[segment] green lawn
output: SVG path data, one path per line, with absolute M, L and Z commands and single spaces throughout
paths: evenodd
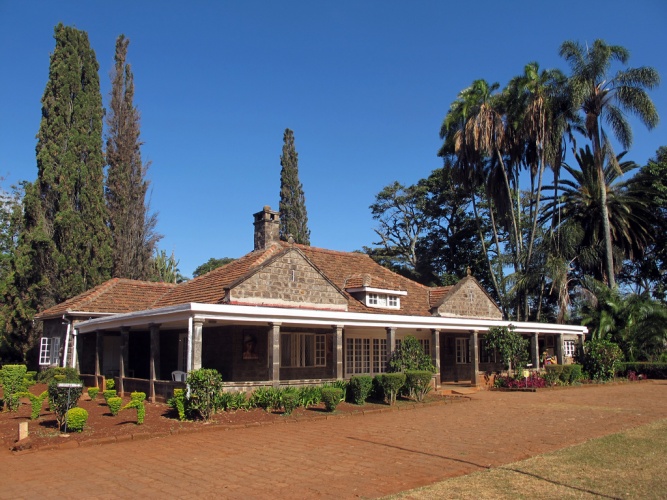
M 667 463 L 667 420 L 661 420 L 629 431 L 592 440 L 586 443 L 500 467 L 444 481 L 430 486 L 409 491 L 389 498 L 396 499 L 436 499 L 451 498 L 474 499 L 597 498 L 624 498 L 659 499 L 667 498 L 667 475 L 664 470 Z

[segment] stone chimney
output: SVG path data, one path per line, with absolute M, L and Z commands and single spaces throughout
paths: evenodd
M 279 212 L 271 210 L 270 206 L 264 206 L 262 211 L 254 214 L 254 251 L 262 250 L 268 247 L 273 243 L 279 241 L 280 217 Z

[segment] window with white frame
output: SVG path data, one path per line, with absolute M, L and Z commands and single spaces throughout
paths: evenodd
M 387 341 L 386 338 L 379 339 L 375 338 L 377 339 L 372 339 L 373 347 L 373 357 L 372 362 L 373 374 L 382 373 L 386 372 Z
M 361 374 L 369 374 L 371 365 L 370 360 L 370 338 L 346 338 L 346 374 L 350 375 Z M 386 345 L 386 338 L 385 340 L 385 347 Z
M 430 349 L 430 339 L 418 339 L 419 342 L 423 350 L 424 354 L 428 356 L 432 355 L 431 354 Z
M 497 353 L 495 349 L 489 348 L 487 344 L 486 339 L 480 337 L 479 342 L 480 363 L 497 363 Z
M 60 337 L 42 337 L 40 342 L 39 365 L 57 365 L 58 361 L 60 346 Z
M 396 309 L 400 308 L 400 300 L 398 296 L 384 294 L 378 293 L 366 293 L 366 305 L 370 307 Z
M 468 338 L 455 338 L 456 364 L 466 364 L 470 363 L 469 340 Z
M 281 366 L 286 367 L 320 367 L 326 365 L 326 337 L 324 334 L 302 333 L 283 333 L 281 336 Z
M 565 340 L 563 344 L 564 354 L 565 357 L 574 357 L 576 349 L 576 345 L 574 340 Z

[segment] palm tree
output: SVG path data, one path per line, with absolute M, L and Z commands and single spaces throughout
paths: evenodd
M 625 258 L 632 259 L 640 255 L 652 239 L 650 228 L 654 218 L 650 204 L 640 177 L 631 178 L 624 181 L 619 180 L 621 176 L 630 172 L 638 167 L 633 161 L 622 162 L 625 153 L 618 154 L 613 163 L 609 161 L 603 169 L 602 185 L 598 175 L 594 155 L 588 145 L 575 156 L 579 169 L 563 164 L 571 179 L 561 179 L 561 193 L 557 198 L 553 196 L 545 196 L 545 205 L 541 217 L 542 221 L 552 219 L 555 213 L 559 214 L 560 223 L 555 230 L 565 232 L 576 226 L 582 229 L 583 237 L 579 245 L 578 258 L 580 266 L 587 272 L 592 272 L 601 281 L 605 278 L 604 260 L 599 258 L 599 251 L 603 252 L 605 233 L 604 221 L 607 216 L 613 249 L 617 251 L 619 261 Z M 606 215 L 601 204 L 603 199 L 607 201 Z M 549 190 L 552 186 L 546 186 L 544 190 Z
M 604 184 L 604 162 L 605 156 L 610 163 L 614 162 L 613 150 L 606 133 L 602 126 L 603 122 L 609 125 L 613 134 L 626 151 L 632 144 L 632 131 L 626 117 L 626 113 L 635 114 L 650 130 L 658 124 L 658 115 L 654 105 L 646 91 L 655 88 L 659 83 L 660 79 L 656 70 L 650 67 L 621 69 L 614 75 L 609 74 L 612 62 L 617 61 L 625 66 L 629 58 L 629 52 L 621 46 L 609 45 L 602 40 L 596 40 L 590 48 L 573 41 L 565 41 L 560 48 L 560 54 L 569 63 L 572 73 L 569 80 L 573 104 L 582 111 L 585 117 L 585 128 L 587 136 L 592 144 L 594 161 L 600 185 Z M 607 191 L 602 189 L 600 203 L 604 237 L 605 277 L 609 287 L 615 287 L 615 280 L 612 241 L 608 204 L 606 198 Z

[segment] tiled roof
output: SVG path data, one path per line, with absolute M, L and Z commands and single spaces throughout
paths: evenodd
M 58 316 L 70 311 L 121 313 L 184 304 L 193 302 L 215 304 L 224 303 L 227 290 L 265 265 L 272 259 L 291 249 L 297 249 L 330 281 L 341 290 L 360 287 L 367 287 L 408 292 L 400 299 L 400 309 L 370 308 L 347 292 L 343 292 L 348 299 L 348 311 L 378 314 L 429 316 L 431 308 L 440 303 L 453 287 L 427 287 L 384 268 L 364 253 L 336 251 L 278 241 L 265 249 L 252 252 L 206 274 L 177 285 L 172 284 L 144 282 L 122 279 L 112 279 L 74 298 L 41 312 L 36 318 L 41 319 Z
M 225 290 L 235 282 L 247 276 L 271 258 L 283 251 L 283 247 L 277 243 L 264 250 L 255 251 L 210 272 L 201 276 L 180 284 L 155 303 L 155 307 L 161 307 L 193 302 L 216 304 L 221 303 L 225 297 Z
M 155 301 L 172 289 L 177 288 L 176 284 L 149 282 L 118 278 L 114 278 L 66 301 L 45 310 L 36 315 L 35 319 L 42 319 L 59 316 L 71 312 L 125 313 L 143 310 L 152 308 Z

